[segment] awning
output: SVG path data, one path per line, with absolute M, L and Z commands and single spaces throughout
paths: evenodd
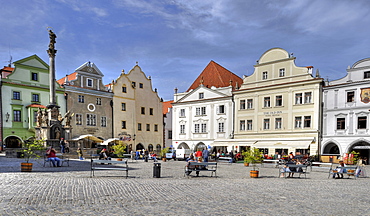
M 120 141 L 120 139 L 118 138 L 111 138 L 106 140 L 100 145 L 107 145 L 112 142 L 117 143 L 116 141 Z
M 290 148 L 301 149 L 308 149 L 311 143 L 311 141 L 290 141 L 272 142 L 262 141 L 258 141 L 252 145 L 250 146 L 257 148 L 266 148 L 285 149 Z
M 101 139 L 89 134 L 85 135 L 82 135 L 78 137 L 71 139 L 76 141 L 78 140 L 85 139 L 92 140 L 92 141 L 101 143 L 104 141 L 102 140 Z

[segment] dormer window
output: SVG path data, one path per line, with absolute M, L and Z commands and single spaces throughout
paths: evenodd
M 87 87 L 93 87 L 93 80 L 91 79 L 87 79 Z
M 283 68 L 279 70 L 279 77 L 284 77 L 285 75 L 285 68 Z
M 263 74 L 262 79 L 265 80 L 268 78 L 268 72 L 266 71 L 264 72 L 263 72 L 262 76 Z
M 364 79 L 366 79 L 370 78 L 370 71 L 366 71 L 365 73 L 364 71 Z

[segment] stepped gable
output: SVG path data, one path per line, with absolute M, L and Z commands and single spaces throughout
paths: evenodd
M 205 87 L 210 88 L 213 86 L 218 87 L 216 88 L 230 86 L 230 81 L 232 81 L 232 86 L 236 87 L 235 86 L 237 82 L 240 87 L 243 82 L 243 80 L 238 76 L 220 65 L 212 60 L 210 62 L 198 77 L 193 83 L 187 91 L 189 91 L 193 89 L 196 89 L 202 83 Z

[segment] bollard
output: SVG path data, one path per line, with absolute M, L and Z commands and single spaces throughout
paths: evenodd
M 162 163 L 153 163 L 154 167 L 153 165 L 153 177 L 156 178 L 160 178 L 161 164 Z

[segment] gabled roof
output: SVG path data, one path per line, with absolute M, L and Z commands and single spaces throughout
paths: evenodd
M 187 91 L 189 91 L 193 89 L 196 89 L 199 85 L 203 84 L 205 87 L 210 88 L 213 86 L 217 88 L 230 86 L 230 81 L 232 81 L 232 86 L 236 87 L 236 82 L 239 87 L 243 82 L 243 80 L 238 76 L 220 65 L 212 60 L 210 62 L 198 77 L 189 88 Z
M 170 101 L 168 101 L 162 102 L 162 108 L 163 114 L 167 114 L 169 112 L 168 109 L 171 108 L 172 108 L 172 104 L 174 101 L 172 100 Z
M 4 66 L 4 68 L 0 70 L 1 71 L 1 75 L 2 77 L 0 78 L 5 78 L 14 71 L 14 68 L 10 67 Z
M 62 85 L 67 81 L 68 81 L 75 80 L 76 78 L 77 72 L 75 72 L 62 78 L 56 81 L 60 84 L 61 85 Z M 67 80 L 66 79 L 67 77 Z

